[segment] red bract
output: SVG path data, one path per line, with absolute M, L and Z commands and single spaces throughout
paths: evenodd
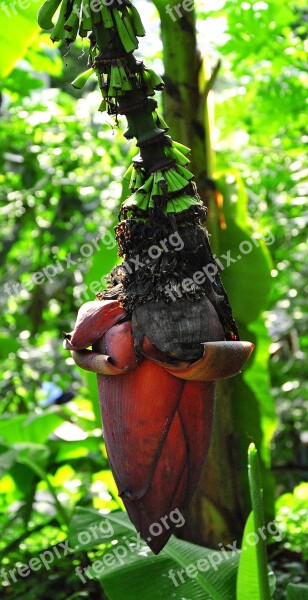
M 88 302 L 80 309 L 74 331 L 66 336 L 65 347 L 70 350 L 77 365 L 83 368 L 97 373 L 105 442 L 111 468 L 121 497 L 131 520 L 155 554 L 164 547 L 176 527 L 168 517 L 174 509 L 182 511 L 187 508 L 197 485 L 210 442 L 213 419 L 215 380 L 237 374 L 253 350 L 252 343 L 222 341 L 205 343 L 203 357 L 195 362 L 176 362 L 156 348 L 149 339 L 144 338 L 141 358 L 136 355 L 130 319 L 116 301 L 103 301 Z

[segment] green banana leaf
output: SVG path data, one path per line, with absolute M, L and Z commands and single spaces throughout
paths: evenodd
M 18 415 L 14 417 L 4 418 L 0 423 L 0 437 L 8 443 L 27 442 L 31 442 L 37 444 L 43 444 L 47 440 L 49 435 L 64 421 L 64 417 L 60 416 L 57 407 L 53 407 L 50 412 L 46 412 L 40 415 L 34 414 L 30 415 Z
M 10 470 L 15 463 L 22 464 L 26 464 L 33 463 L 38 465 L 42 468 L 45 468 L 50 453 L 48 448 L 42 444 L 22 443 L 12 445 L 9 447 L 1 446 L 0 451 L 0 457 L 1 461 L 0 470 L 0 477 L 3 477 L 4 473 Z
M 218 187 L 223 197 L 223 206 L 221 212 L 214 206 L 210 206 L 209 229 L 214 235 L 211 241 L 216 255 L 222 264 L 223 268 L 221 275 L 229 297 L 235 319 L 240 322 L 246 324 L 253 322 L 265 306 L 271 285 L 271 257 L 265 242 L 261 237 L 257 239 L 253 235 L 254 231 L 250 222 L 247 209 L 248 199 L 244 184 L 238 173 L 234 170 L 227 174 L 219 174 L 216 180 Z M 217 224 L 222 216 L 224 221 L 224 227 L 218 227 Z
M 27 8 L 22 8 L 21 3 L 4 0 L 1 3 L 0 21 L 1 31 L 0 56 L 0 77 L 3 78 L 7 76 L 14 66 L 17 60 L 21 59 L 24 55 L 31 42 L 36 36 L 39 30 L 37 20 L 38 4 L 34 1 L 27 2 Z
M 270 467 L 270 443 L 275 430 L 277 426 L 277 419 L 274 398 L 270 391 L 271 387 L 269 368 L 269 362 L 270 356 L 269 347 L 271 341 L 262 316 L 260 316 L 254 322 L 248 325 L 248 330 L 245 334 L 245 339 L 249 339 L 255 343 L 255 348 L 252 363 L 248 369 L 243 373 L 243 378 L 257 398 L 260 408 L 261 426 L 263 435 L 262 444 L 260 448 L 262 459 L 267 467 Z
M 237 578 L 237 591 L 236 600 L 261 600 L 261 595 L 258 574 L 256 548 L 255 544 L 250 544 L 245 541 L 250 539 L 249 535 L 255 533 L 254 518 L 253 510 L 247 519 L 243 535 L 244 545 L 242 546 Z M 269 571 L 269 581 L 271 589 L 271 595 L 273 595 L 275 588 L 275 579 L 273 573 Z
M 169 598 L 176 600 L 193 598 L 195 600 L 234 600 L 239 553 L 215 551 L 182 541 L 173 536 L 160 554 L 156 557 L 145 544 L 139 549 L 136 545 L 136 532 L 125 513 L 115 512 L 105 515 L 91 509 L 77 507 L 70 524 L 69 537 L 71 547 L 79 549 L 83 537 L 86 543 L 82 547 L 83 551 L 99 546 L 100 554 L 94 558 L 102 562 L 101 574 L 97 575 L 98 567 L 86 569 L 88 576 L 100 579 L 103 589 L 110 600 L 134 600 L 139 597 L 148 600 L 155 600 Z M 98 524 L 107 519 L 110 525 L 108 538 L 105 533 L 99 534 Z M 200 571 L 200 564 L 204 570 L 206 560 L 209 568 L 205 571 Z M 171 580 L 170 573 L 173 569 L 175 584 Z M 182 583 L 177 571 L 181 571 L 184 583 Z M 121 553 L 116 551 L 122 546 Z M 124 557 L 124 548 L 128 551 Z M 96 535 L 89 535 L 92 530 Z M 186 568 L 191 575 L 187 575 Z

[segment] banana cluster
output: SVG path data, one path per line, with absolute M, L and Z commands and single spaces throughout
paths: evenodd
M 202 207 L 201 201 L 188 192 L 183 191 L 179 196 L 165 200 L 164 202 L 160 202 L 147 195 L 137 192 L 131 195 L 123 204 L 121 208 L 121 214 L 124 218 L 135 217 L 139 215 L 142 219 L 146 219 L 149 213 L 149 211 L 154 210 L 159 207 L 160 211 L 165 215 L 172 213 L 179 213 L 189 209 L 193 205 Z
M 171 140 L 170 136 L 166 136 L 167 145 L 165 147 L 165 155 L 174 161 L 175 166 L 165 171 L 164 173 L 167 186 L 167 192 L 170 194 L 177 192 L 186 187 L 193 178 L 193 174 L 184 167 L 190 162 L 188 157 L 190 150 L 187 146 Z M 133 192 L 139 191 L 148 192 L 151 188 L 151 194 L 160 196 L 163 193 L 157 189 L 157 181 L 153 182 L 153 186 L 146 179 L 145 171 L 142 165 L 142 160 L 139 154 L 124 174 L 124 179 L 129 182 L 129 189 Z
M 131 165 L 124 175 L 124 177 L 129 183 L 129 188 L 133 194 L 122 204 L 121 214 L 125 216 L 133 216 L 138 213 L 141 217 L 143 210 L 145 218 L 149 210 L 159 207 L 166 216 L 169 213 L 177 213 L 186 210 L 193 205 L 201 205 L 200 201 L 192 192 L 193 188 L 191 184 L 194 176 L 186 167 L 189 162 L 187 155 L 191 152 L 189 148 L 179 143 L 171 141 L 171 138 L 166 137 L 169 143 L 165 148 L 165 154 L 172 159 L 173 163 L 169 168 L 154 173 L 147 177 L 141 161 L 140 156 L 136 157 Z
M 54 42 L 64 40 L 69 44 L 75 41 L 78 34 L 82 37 L 86 37 L 93 29 L 94 25 L 102 24 L 105 30 L 109 31 L 110 35 L 117 31 L 125 52 L 130 53 L 138 48 L 138 37 L 145 36 L 145 31 L 137 9 L 132 4 L 129 0 L 114 0 L 107 5 L 104 0 L 61 0 L 46 0 L 38 12 L 38 24 L 42 29 L 51 30 L 51 38 Z M 53 19 L 59 7 L 60 7 L 56 22 L 54 25 Z
M 156 74 L 153 70 L 138 66 L 137 70 L 133 72 L 128 68 L 126 59 L 120 58 L 108 61 L 104 67 L 100 61 L 99 67 L 96 63 L 94 58 L 93 64 L 95 65 L 77 77 L 72 83 L 73 87 L 80 89 L 85 85 L 91 75 L 96 72 L 103 97 L 110 99 L 125 95 L 128 91 L 143 89 L 147 96 L 151 96 L 155 95 L 155 91 L 163 89 L 164 83 L 160 76 Z M 164 129 L 168 129 L 166 123 L 160 118 L 160 123 L 163 121 Z
M 129 0 L 110 0 L 107 7 L 105 0 L 46 0 L 38 12 L 38 23 L 42 29 L 51 30 L 51 38 L 54 42 L 62 40 L 70 44 L 75 40 L 78 34 L 83 37 L 93 30 L 93 26 L 98 26 L 111 37 L 117 34 L 123 47 L 123 55 L 128 55 L 138 47 L 138 37 L 146 35 L 141 19 L 137 10 Z M 96 72 L 104 99 L 111 100 L 134 90 L 142 89 L 149 96 L 154 96 L 156 91 L 163 89 L 164 83 L 160 76 L 151 69 L 145 68 L 143 64 L 136 62 L 135 72 L 128 68 L 126 58 L 122 58 L 104 62 L 98 59 L 99 52 L 96 45 L 91 45 L 89 56 L 90 62 L 88 70 L 77 77 L 72 84 L 76 89 L 81 89 L 92 74 Z M 58 17 L 52 22 L 56 13 Z M 101 105 L 105 108 L 105 100 Z

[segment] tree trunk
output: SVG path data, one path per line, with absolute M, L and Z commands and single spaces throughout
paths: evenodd
M 183 17 L 174 21 L 166 11 L 166 6 L 164 0 L 153 0 L 159 12 L 161 20 L 161 31 L 163 46 L 163 56 L 165 72 L 164 80 L 165 84 L 164 97 L 164 113 L 170 129 L 170 135 L 191 148 L 191 163 L 192 171 L 195 175 L 199 193 L 204 200 L 206 191 L 210 157 L 210 153 L 207 149 L 205 111 L 205 102 L 199 91 L 199 78 L 202 71 L 202 58 L 197 48 L 195 14 L 194 12 L 186 12 L 182 9 Z M 179 3 L 173 1 L 169 3 L 171 8 Z
M 239 435 L 235 429 L 234 403 L 236 390 L 232 381 L 223 381 L 218 383 L 217 390 L 216 413 L 212 444 L 199 485 L 189 510 L 186 525 L 181 536 L 190 541 L 216 548 L 220 543 L 225 544 L 241 538 L 244 523 L 249 511 L 249 496 L 245 461 L 239 459 L 244 449 L 239 447 Z M 197 48 L 195 21 L 195 13 L 182 11 L 184 17 L 173 20 L 166 12 L 163 0 L 153 0 L 160 14 L 163 45 L 165 74 L 164 109 L 171 136 L 192 149 L 191 169 L 195 174 L 199 193 L 205 204 L 210 204 L 211 194 L 210 176 L 211 150 L 207 125 L 206 102 L 200 91 L 199 83 L 202 78 L 202 61 Z M 169 6 L 173 7 L 179 3 L 172 1 Z

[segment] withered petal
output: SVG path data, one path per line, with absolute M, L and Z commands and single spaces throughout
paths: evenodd
M 234 376 L 238 374 L 254 349 L 254 344 L 244 341 L 220 341 L 218 342 L 208 342 L 203 344 L 204 350 L 203 357 L 196 362 L 184 365 L 183 364 L 172 365 L 155 360 L 171 374 L 182 379 L 193 381 L 213 381 Z

